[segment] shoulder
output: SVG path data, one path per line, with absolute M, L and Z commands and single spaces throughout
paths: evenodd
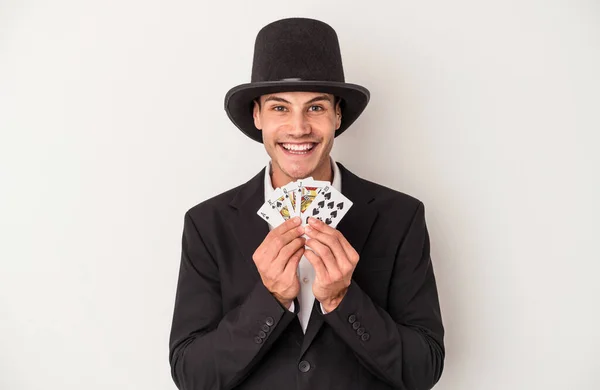
M 396 224 L 404 230 L 415 223 L 420 224 L 425 218 L 425 206 L 421 200 L 413 196 L 403 192 L 395 190 L 377 183 L 369 182 L 368 186 L 371 186 L 373 193 L 377 194 L 372 204 L 379 210 L 379 217 L 388 224 Z
M 236 203 L 242 203 L 246 201 L 248 197 L 252 197 L 256 194 L 264 194 L 264 169 L 245 183 L 209 198 L 189 208 L 185 215 L 187 220 L 188 217 L 195 221 L 203 221 L 227 218 L 233 211 Z
M 223 209 L 227 208 L 236 195 L 243 186 L 241 185 L 216 195 L 208 199 L 204 200 L 188 209 L 189 210 L 185 213 L 191 216 L 197 216 L 206 212 L 211 211 Z
M 370 192 L 376 195 L 376 201 L 384 203 L 389 203 L 404 207 L 415 208 L 422 204 L 421 200 L 411 195 L 368 180 L 362 179 L 366 187 L 370 188 Z
M 423 202 L 415 196 L 363 178 L 356 175 L 341 165 L 347 179 L 354 186 L 360 187 L 360 191 L 367 197 L 372 199 L 372 203 L 376 208 L 384 210 L 388 213 L 399 212 L 403 214 L 412 213 L 416 212 L 420 208 L 424 208 Z M 342 188 L 344 188 L 344 182 L 342 182 Z

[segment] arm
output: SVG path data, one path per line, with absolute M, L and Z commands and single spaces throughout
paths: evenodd
M 417 390 L 431 389 L 438 381 L 442 373 L 445 354 L 443 339 L 444 334 L 435 279 L 430 256 L 430 244 L 424 216 L 424 205 L 420 203 L 414 215 L 406 235 L 396 255 L 389 293 L 389 307 L 387 311 L 376 305 L 364 291 L 352 280 L 344 297 L 335 309 L 324 315 L 324 319 L 353 350 L 360 362 L 374 375 L 394 388 L 401 390 Z
M 216 263 L 208 251 L 190 216 L 186 213 L 182 242 L 182 252 L 170 340 L 169 356 L 172 376 L 175 383 L 181 390 L 202 389 L 231 389 L 245 379 L 296 315 L 283 307 L 260 280 L 241 305 L 227 313 L 222 313 L 222 307 L 219 278 L 219 271 Z

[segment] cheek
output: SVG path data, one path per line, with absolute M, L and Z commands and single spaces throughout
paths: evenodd
M 265 148 L 271 157 L 276 148 L 277 130 L 276 128 L 272 128 L 267 125 L 260 131 L 262 132 L 263 142 Z
M 336 118 L 331 116 L 325 116 L 321 117 L 316 117 L 309 121 L 313 130 L 313 132 L 318 133 L 321 137 L 325 138 L 329 137 L 329 134 L 334 132 L 336 128 Z
M 262 136 L 267 139 L 271 139 L 275 138 L 281 126 L 281 123 L 275 119 L 267 117 L 262 117 L 261 122 L 263 126 L 262 130 L 264 135 Z

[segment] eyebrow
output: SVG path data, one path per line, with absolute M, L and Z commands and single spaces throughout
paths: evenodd
M 329 102 L 332 103 L 332 99 L 327 95 L 320 95 L 304 103 L 306 106 L 306 104 L 310 104 L 318 101 L 322 101 L 324 100 Z M 264 103 L 266 103 L 269 101 L 275 101 L 289 104 L 293 104 L 292 103 L 280 97 L 274 96 L 270 96 L 266 98 Z

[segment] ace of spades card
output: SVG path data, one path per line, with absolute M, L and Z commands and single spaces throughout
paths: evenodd
M 327 185 L 322 188 L 306 210 L 302 216 L 302 224 L 307 226 L 309 217 L 313 217 L 320 220 L 331 227 L 335 228 L 340 221 L 348 211 L 353 204 L 349 199 L 330 185 Z
M 257 213 L 262 219 L 268 223 L 274 228 L 285 222 L 285 220 L 283 216 L 268 203 L 270 202 L 265 202 L 262 206 L 257 212 Z

